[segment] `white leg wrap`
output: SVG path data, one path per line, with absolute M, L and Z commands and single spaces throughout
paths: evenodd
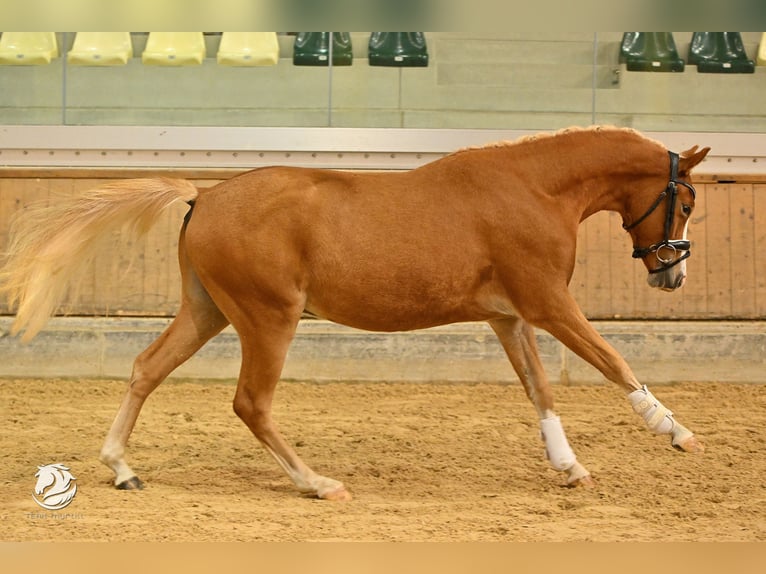
M 671 434 L 676 424 L 673 418 L 673 413 L 661 404 L 644 385 L 643 388 L 632 392 L 628 395 L 628 399 L 634 411 L 644 419 L 649 429 L 656 434 Z
M 545 443 L 547 457 L 554 469 L 560 471 L 564 471 L 570 468 L 577 462 L 576 457 L 567 440 L 558 415 L 540 420 L 542 438 Z

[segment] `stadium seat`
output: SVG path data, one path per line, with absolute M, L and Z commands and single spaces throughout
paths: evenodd
M 759 46 L 757 57 L 757 64 L 760 66 L 766 66 L 766 33 L 762 33 L 761 40 Z
M 106 66 L 125 65 L 133 55 L 132 41 L 129 32 L 77 32 L 72 48 L 67 55 L 67 63 L 75 65 L 98 66 Z
M 619 62 L 625 63 L 628 71 L 683 72 L 685 67 L 684 61 L 679 57 L 672 33 L 668 32 L 625 32 L 623 36 L 620 49 Z
M 329 62 L 329 51 L 330 32 L 299 32 L 296 37 L 294 45 L 293 61 L 294 65 L 303 66 L 327 66 Z M 346 32 L 332 32 L 332 66 L 348 66 L 353 64 L 352 44 L 350 34 Z
M 748 58 L 744 48 L 740 32 L 694 32 L 690 46 L 688 61 L 690 65 L 696 65 L 699 73 L 754 73 L 755 69 L 754 61 Z
M 59 55 L 56 37 L 54 32 L 4 32 L 0 38 L 0 64 L 11 65 L 43 65 L 48 64 Z
M 420 67 L 428 66 L 428 58 L 427 46 L 423 32 L 373 32 L 370 37 L 369 44 L 369 65 L 374 66 Z
M 223 32 L 217 56 L 217 64 L 231 66 L 268 66 L 277 65 L 279 58 L 279 45 L 276 32 Z
M 142 54 L 142 62 L 147 65 L 170 66 L 181 66 L 200 65 L 204 59 L 206 54 L 205 40 L 202 32 L 150 32 L 147 41 L 146 47 Z

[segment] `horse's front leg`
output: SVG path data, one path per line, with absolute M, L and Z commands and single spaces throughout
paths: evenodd
M 636 413 L 641 416 L 650 430 L 656 434 L 670 434 L 672 446 L 686 452 L 703 452 L 704 446 L 691 431 L 678 422 L 671 411 L 664 406 L 646 387 L 641 385 L 624 359 L 598 333 L 583 315 L 575 301 L 567 292 L 567 297 L 537 307 L 545 311 L 530 319 L 534 324 L 546 330 L 570 349 L 597 369 L 609 380 L 616 383 L 626 391 L 628 400 Z
M 574 453 L 569 444 L 559 417 L 554 412 L 553 397 L 549 382 L 539 357 L 534 331 L 530 325 L 521 319 L 515 318 L 489 321 L 490 325 L 497 335 L 503 347 L 540 419 L 541 435 L 544 442 L 546 455 L 551 465 L 555 470 L 565 472 L 567 477 L 567 484 L 571 486 L 589 485 L 593 482 L 590 473 L 578 462 Z

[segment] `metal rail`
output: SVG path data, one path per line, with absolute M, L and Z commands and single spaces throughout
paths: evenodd
M 347 169 L 394 170 L 411 169 L 460 148 L 502 140 L 511 140 L 538 132 L 534 130 L 403 129 L 373 128 L 276 128 L 97 126 L 15 126 L 0 126 L 0 168 L 50 168 L 245 169 L 269 165 L 293 165 Z M 712 150 L 706 161 L 697 168 L 696 174 L 711 179 L 724 180 L 766 174 L 766 134 L 705 132 L 644 132 L 648 136 L 663 142 L 669 149 L 680 152 L 694 145 L 710 146 Z

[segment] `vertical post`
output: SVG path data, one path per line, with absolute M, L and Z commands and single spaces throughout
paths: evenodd
M 596 100 L 597 78 L 597 69 L 598 47 L 598 33 L 594 31 L 593 44 L 593 59 L 592 82 L 592 113 L 591 124 L 596 124 Z
M 62 37 L 62 45 L 59 52 L 62 62 L 62 80 L 61 119 L 62 125 L 67 125 L 67 62 L 66 53 L 67 55 L 68 32 L 63 32 Z
M 328 66 L 328 127 L 332 127 L 332 107 L 333 99 L 332 95 L 333 85 L 332 79 L 333 73 L 333 54 L 334 32 L 329 32 L 328 59 L 329 57 Z

